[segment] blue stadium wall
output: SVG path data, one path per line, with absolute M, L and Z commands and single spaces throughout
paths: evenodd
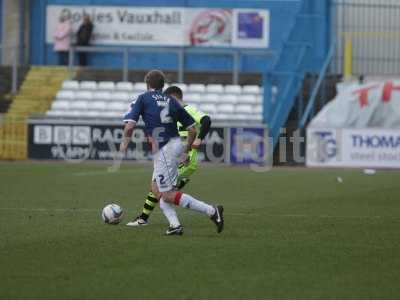
M 197 7 L 219 7 L 242 8 L 260 8 L 269 9 L 271 18 L 270 27 L 270 50 L 276 56 L 243 56 L 241 62 L 241 72 L 265 72 L 271 67 L 282 46 L 282 42 L 288 35 L 295 21 L 295 16 L 299 11 L 303 0 L 250 0 L 246 1 L 224 0 L 167 0 L 112 0 L 108 1 L 100 0 L 36 0 L 31 4 L 30 19 L 30 64 L 56 64 L 57 58 L 51 45 L 46 44 L 45 32 L 46 18 L 46 5 L 85 5 L 118 6 L 164 6 Z M 211 70 L 220 71 L 228 71 L 232 69 L 233 62 L 231 56 L 219 56 L 192 54 L 185 56 L 185 69 L 193 71 Z M 129 58 L 130 68 L 135 69 L 161 68 L 165 70 L 176 70 L 178 63 L 176 55 L 167 53 L 156 55 L 150 53 L 146 54 L 131 54 Z M 109 54 L 93 54 L 90 58 L 90 65 L 97 66 L 119 67 L 123 64 L 121 55 Z M 323 57 L 328 48 L 328 44 L 315 47 L 319 57 Z M 315 68 L 317 71 L 319 62 L 315 61 Z M 327 26 L 326 22 L 321 22 L 321 26 Z
M 3 2 L 4 1 L 0 0 L 0 45 L 2 44 L 3 30 Z M 1 64 L 2 56 L 2 51 L 0 48 L 0 62 Z

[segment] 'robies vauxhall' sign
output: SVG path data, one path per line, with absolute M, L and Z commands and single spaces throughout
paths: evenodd
M 132 45 L 167 46 L 204 46 L 265 48 L 269 47 L 269 34 L 270 18 L 268 10 L 256 9 L 203 8 L 168 7 L 144 7 L 122 6 L 81 6 L 59 5 L 48 5 L 47 10 L 46 43 L 53 43 L 53 31 L 61 16 L 67 17 L 71 20 L 75 33 L 81 23 L 84 15 L 89 15 L 94 22 L 93 44 L 104 45 Z
M 308 128 L 307 133 L 307 165 L 313 167 L 317 166 L 322 167 L 367 167 L 400 168 L 400 130 L 390 129 L 332 129 Z

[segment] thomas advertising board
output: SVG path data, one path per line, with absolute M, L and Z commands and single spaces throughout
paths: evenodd
M 400 130 L 390 129 L 333 129 L 309 128 L 307 131 L 307 165 L 313 167 L 369 167 L 392 168 L 400 168 Z

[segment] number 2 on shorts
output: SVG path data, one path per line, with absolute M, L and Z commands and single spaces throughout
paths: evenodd
M 160 174 L 159 176 L 158 174 L 159 179 L 159 183 L 161 184 L 165 184 L 166 182 L 165 183 L 165 179 L 164 175 Z

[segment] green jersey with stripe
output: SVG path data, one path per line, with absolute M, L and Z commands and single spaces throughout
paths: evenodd
M 195 121 L 196 122 L 196 126 L 197 133 L 199 133 L 201 125 L 200 121 L 206 114 L 200 111 L 196 108 L 193 106 L 185 104 L 184 107 L 184 108 L 188 113 Z M 184 138 L 186 138 L 188 135 L 188 131 L 185 129 L 184 129 L 182 125 L 178 122 L 179 135 Z

